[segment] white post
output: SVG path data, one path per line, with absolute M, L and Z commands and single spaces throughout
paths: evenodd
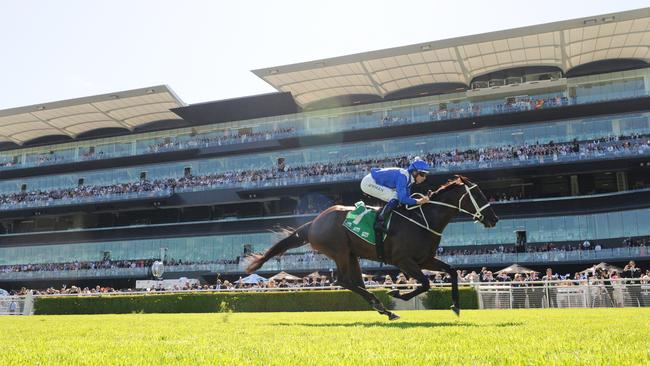
M 25 297 L 25 300 L 22 315 L 33 315 L 33 308 L 34 300 L 33 295 L 31 290 L 30 290 Z
M 511 284 L 508 288 L 509 298 L 509 308 L 512 309 L 513 307 L 513 300 L 514 302 L 513 295 L 513 288 Z
M 546 295 L 544 300 L 545 300 L 547 306 L 545 307 L 550 308 L 551 306 L 548 282 L 545 282 L 544 285 L 544 290 Z
M 588 307 L 589 307 L 589 285 L 588 282 L 586 286 L 581 286 L 583 294 L 583 307 L 587 308 Z

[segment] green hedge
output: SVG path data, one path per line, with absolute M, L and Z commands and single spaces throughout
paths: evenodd
M 233 293 L 191 293 L 131 295 L 72 296 L 60 297 L 38 297 L 35 302 L 35 314 L 43 315 L 60 314 L 107 314 L 130 313 L 189 313 L 222 312 L 230 311 L 237 312 L 267 312 L 336 311 L 371 310 L 369 304 L 360 296 L 349 291 L 301 291 L 299 292 Z M 390 298 L 384 290 L 372 292 L 385 304 L 391 304 Z
M 446 288 L 434 287 L 427 292 L 422 302 L 426 309 L 448 309 L 452 306 L 451 293 L 451 288 Z M 459 287 L 459 297 L 461 309 L 478 309 L 478 300 L 476 290 L 472 287 Z

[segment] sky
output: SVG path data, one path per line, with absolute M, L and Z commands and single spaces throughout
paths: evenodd
M 625 0 L 513 1 L 498 0 L 410 1 L 359 0 L 295 1 L 274 0 L 243 1 L 92 0 L 65 0 L 55 1 L 5 0 L 0 6 L 0 110 L 4 109 L 165 84 L 172 88 L 182 101 L 188 104 L 273 92 L 274 88 L 253 74 L 251 70 L 481 33 L 647 7 L 648 1 Z

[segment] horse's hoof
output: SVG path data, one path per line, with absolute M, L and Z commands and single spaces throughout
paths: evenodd
M 391 312 L 391 313 L 388 314 L 388 317 L 390 321 L 396 320 L 400 318 L 400 316 L 396 314 Z
M 401 294 L 400 294 L 399 290 L 392 290 L 388 292 L 388 295 L 395 298 L 399 299 L 401 298 Z
M 455 314 L 457 316 L 461 315 L 460 314 L 460 308 L 457 307 L 453 305 L 452 304 L 451 309 Z

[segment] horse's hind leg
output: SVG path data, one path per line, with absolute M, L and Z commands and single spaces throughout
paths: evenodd
M 458 285 L 458 276 L 457 272 L 452 269 L 448 264 L 438 259 L 434 258 L 429 258 L 426 262 L 422 264 L 422 268 L 429 270 L 436 271 L 443 271 L 447 273 L 451 276 L 452 298 L 453 304 L 451 308 L 457 316 L 460 314 L 459 294 Z
M 336 260 L 340 275 L 338 281 L 339 285 L 363 297 L 372 307 L 374 309 L 383 315 L 387 315 L 390 320 L 400 319 L 398 315 L 388 310 L 375 295 L 367 290 L 363 282 L 361 271 L 358 259 L 350 253 L 347 258 L 343 258 Z

